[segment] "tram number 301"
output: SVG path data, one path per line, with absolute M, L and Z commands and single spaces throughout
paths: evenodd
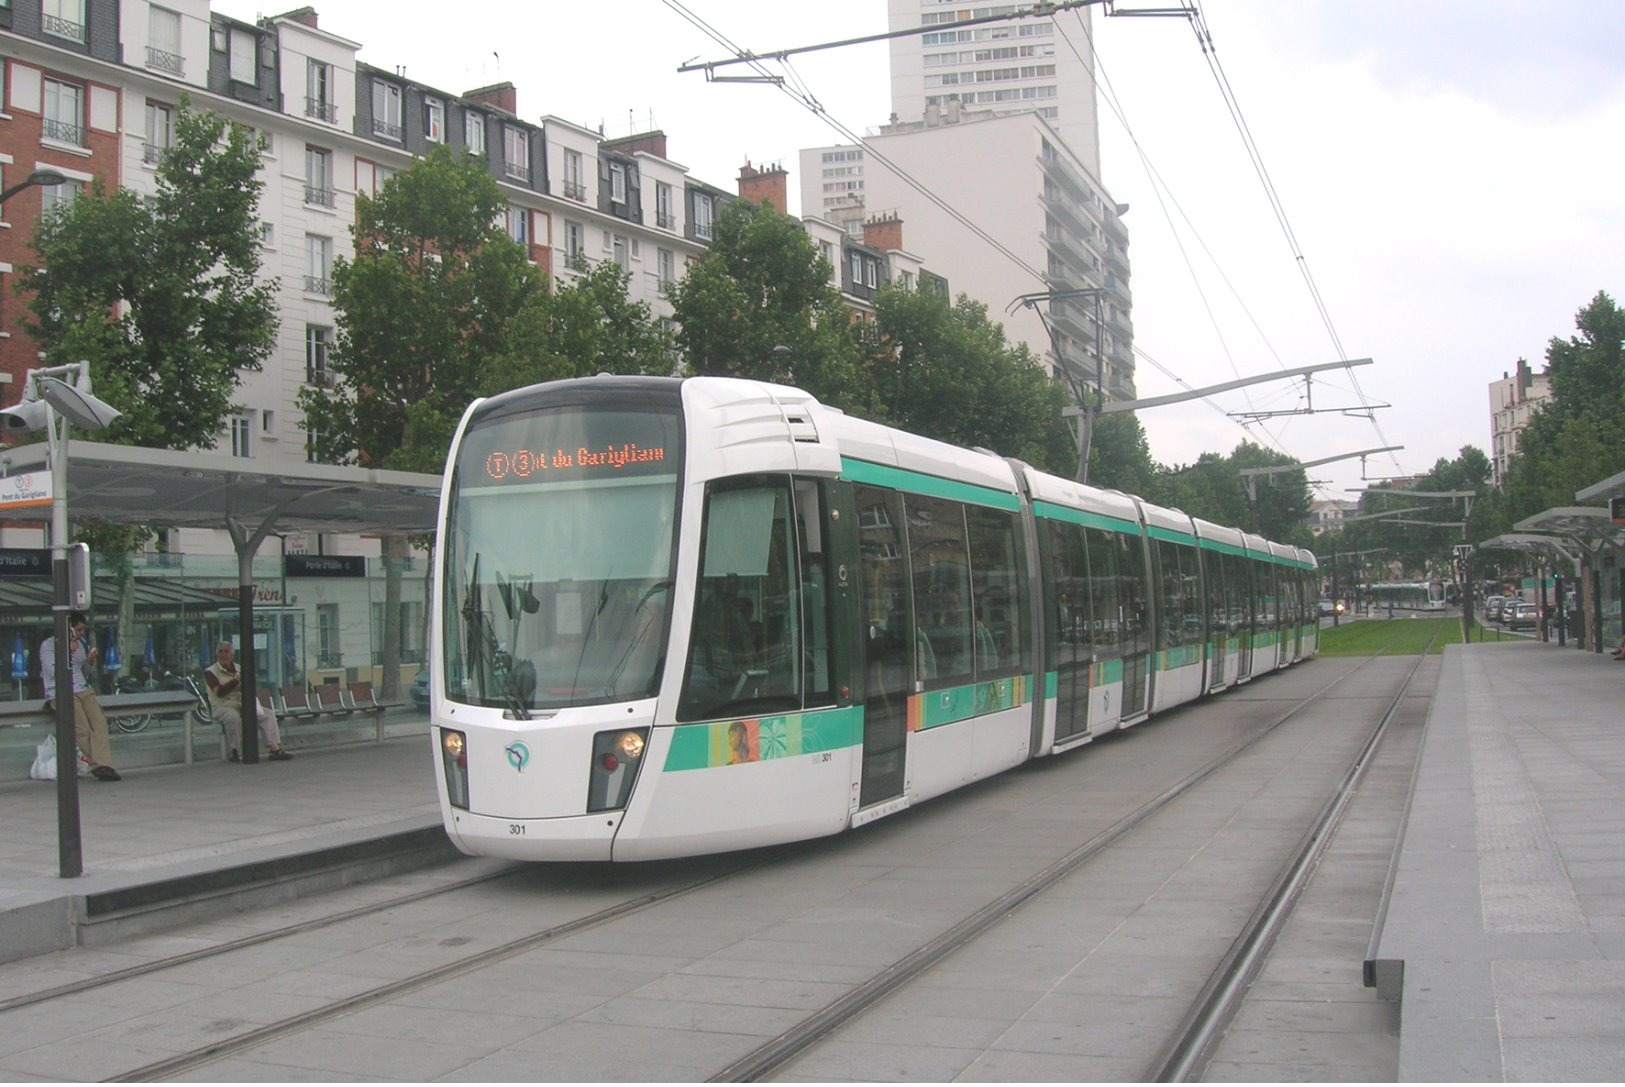
M 522 836 L 526 834 L 526 825 L 515 823 L 509 825 L 508 830 L 510 835 Z

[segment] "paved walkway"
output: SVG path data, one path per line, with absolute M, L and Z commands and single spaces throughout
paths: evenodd
M 1399 1081 L 1616 1081 L 1625 1065 L 1625 663 L 1549 644 L 1526 642 L 1450 647 L 1429 722 L 1378 959 L 1404 962 Z
M 188 882 L 219 882 L 219 872 L 336 851 L 440 825 L 425 721 L 390 727 L 413 733 L 379 742 L 300 750 L 297 727 L 284 734 L 294 760 L 243 765 L 216 761 L 123 770 L 123 781 L 108 783 L 89 778 L 79 780 L 83 875 L 75 879 L 60 879 L 55 782 L 21 780 L 0 786 L 0 962 L 62 946 L 72 937 L 72 921 L 85 907 L 72 899 L 165 884 L 170 898 L 186 895 Z
M 1427 729 L 1378 959 L 1403 963 L 1399 1080 L 1478 1080 L 1614 1080 L 1625 1065 L 1625 663 L 1549 644 L 1510 641 L 1449 648 Z M 418 724 L 412 735 L 333 749 L 301 751 L 293 762 L 245 766 L 216 762 L 129 771 L 121 783 L 81 782 L 85 876 L 74 881 L 58 879 L 54 786 L 18 780 L 0 788 L 0 962 L 72 940 L 74 899 L 164 882 L 219 879 L 226 869 L 349 848 L 438 827 L 432 751 Z

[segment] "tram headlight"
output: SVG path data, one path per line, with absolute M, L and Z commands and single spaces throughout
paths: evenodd
M 595 734 L 590 772 L 587 810 L 591 813 L 625 808 L 647 745 L 647 729 L 620 729 Z
M 469 810 L 469 795 L 467 765 L 466 736 L 463 732 L 442 728 L 440 742 L 443 773 L 451 806 L 465 810 Z

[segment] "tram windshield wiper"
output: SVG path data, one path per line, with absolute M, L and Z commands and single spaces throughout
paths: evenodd
M 502 648 L 496 636 L 490 614 L 482 605 L 482 586 L 479 580 L 479 557 L 475 556 L 470 581 L 464 594 L 465 602 L 461 612 L 468 634 L 468 651 L 472 673 L 479 683 L 482 697 L 492 690 L 501 697 L 512 718 L 519 720 L 530 720 L 530 714 L 524 700 L 519 697 L 516 687 L 516 674 L 511 655 Z

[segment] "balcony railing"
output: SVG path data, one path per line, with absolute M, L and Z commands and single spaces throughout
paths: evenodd
M 49 14 L 42 14 L 42 28 L 46 33 L 80 42 L 85 41 L 85 29 L 83 24 L 74 22 Z
M 45 118 L 42 123 L 42 132 L 44 137 L 76 146 L 83 146 L 83 128 L 78 124 Z
M 307 117 L 317 118 L 329 123 L 336 123 L 336 104 L 319 98 L 307 97 L 305 101 L 305 113 Z
M 394 124 L 375 118 L 372 122 L 372 130 L 374 135 L 397 141 L 402 139 L 402 130 L 400 124 Z
M 334 189 L 317 186 L 306 185 L 304 190 L 305 194 L 305 203 L 332 208 L 336 207 L 336 193 Z
M 179 77 L 184 76 L 184 64 L 182 56 L 149 45 L 146 50 L 147 57 L 146 62 L 147 67 Z
M 570 181 L 566 180 L 563 184 L 564 195 L 568 198 L 581 202 L 585 202 L 586 198 L 586 189 L 584 184 L 578 181 Z
M 507 177 L 519 180 L 529 180 L 530 176 L 529 162 L 504 162 L 504 172 Z
M 150 165 L 157 164 L 160 160 L 165 149 L 157 145 L 147 143 L 143 143 L 143 163 Z
M 332 387 L 335 383 L 333 372 L 324 367 L 307 367 L 307 383 L 314 386 L 323 387 Z
M 656 223 L 659 228 L 670 230 L 675 230 L 675 217 L 672 213 L 657 210 L 656 217 Z
M 332 292 L 331 280 L 325 277 L 306 275 L 304 279 L 304 286 L 307 293 L 330 296 Z

